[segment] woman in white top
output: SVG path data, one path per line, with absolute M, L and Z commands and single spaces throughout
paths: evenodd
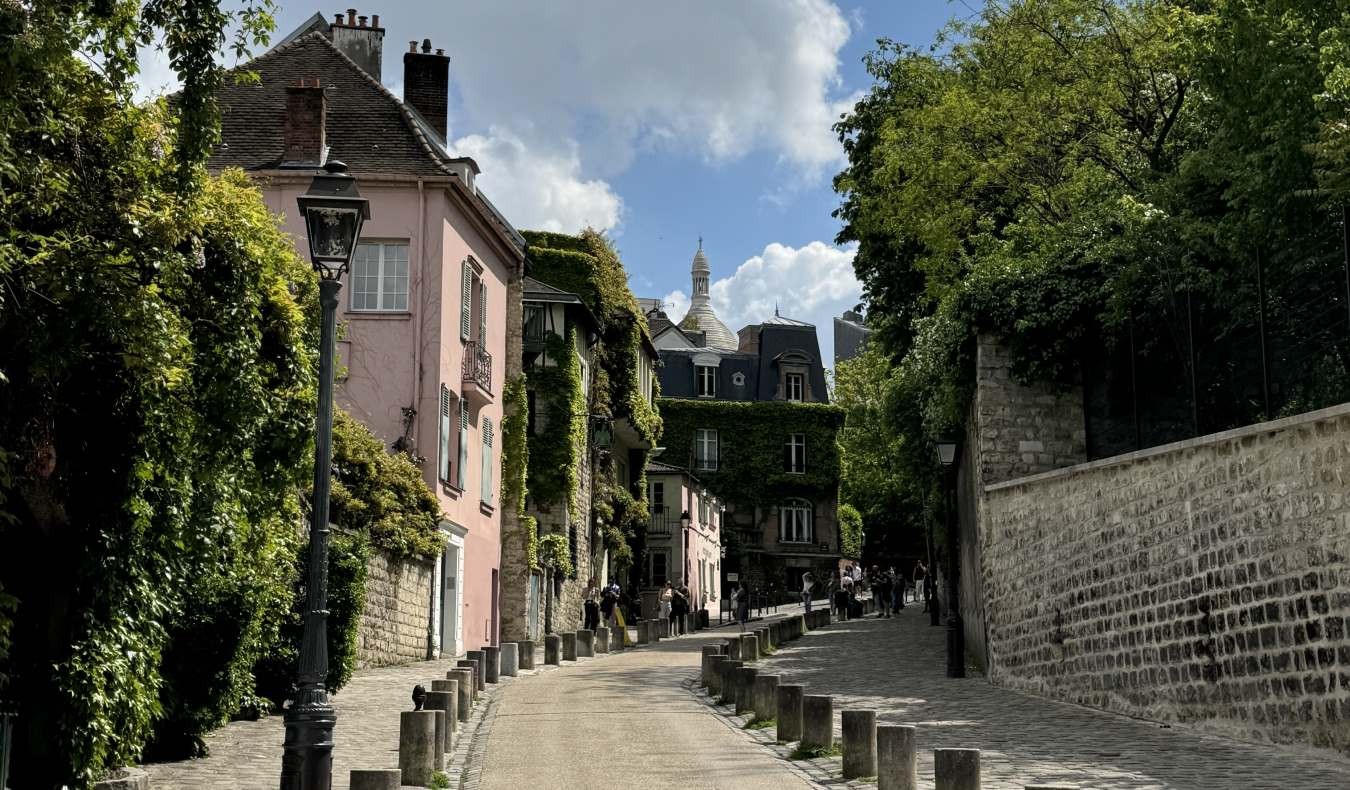
M 660 608 L 659 617 L 661 621 L 665 623 L 668 630 L 667 636 L 674 636 L 669 630 L 671 625 L 670 617 L 674 592 L 672 583 L 668 580 L 665 584 L 660 596 Z

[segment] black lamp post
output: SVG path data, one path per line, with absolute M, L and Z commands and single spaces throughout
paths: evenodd
M 305 220 L 313 268 L 319 273 L 322 316 L 313 496 L 307 576 L 307 600 L 298 681 L 291 702 L 284 715 L 285 737 L 280 790 L 328 790 L 331 786 L 333 735 L 336 716 L 324 687 L 327 670 L 326 605 L 329 501 L 332 446 L 333 401 L 333 366 L 336 314 L 342 274 L 348 270 L 365 220 L 369 218 L 369 201 L 361 197 L 354 180 L 342 162 L 332 161 L 314 179 L 308 191 L 297 200 Z
M 938 459 L 944 470 L 944 483 L 943 490 L 945 503 L 947 556 L 947 678 L 965 678 L 964 643 L 963 625 L 960 616 L 958 579 L 959 571 L 959 538 L 954 497 L 956 465 L 958 454 L 958 444 L 956 440 L 943 438 L 937 442 Z

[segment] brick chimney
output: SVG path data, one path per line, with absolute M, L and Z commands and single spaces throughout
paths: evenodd
M 418 53 L 416 41 L 410 42 L 410 49 L 404 56 L 404 100 L 419 112 L 440 135 L 445 138 L 448 126 L 449 57 L 439 48 L 432 55 L 430 39 L 424 39 Z
M 325 128 L 326 120 L 326 98 L 318 77 L 311 80 L 302 79 L 287 87 L 286 114 L 283 127 L 284 150 L 281 161 L 289 162 L 322 163 L 326 142 Z
M 371 16 L 367 25 L 367 16 L 357 16 L 357 9 L 348 9 L 345 21 L 339 13 L 330 25 L 330 37 L 335 47 L 353 61 L 364 71 L 377 81 L 381 81 L 382 59 L 382 42 L 385 31 L 380 25 L 380 17 L 376 15 Z

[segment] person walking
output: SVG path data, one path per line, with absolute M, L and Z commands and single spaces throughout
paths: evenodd
M 748 622 L 750 613 L 750 602 L 751 594 L 748 585 L 740 582 L 733 593 L 733 603 L 735 608 L 736 618 L 739 624 L 741 633 L 746 632 L 746 626 Z
M 871 585 L 873 597 L 876 602 L 879 618 L 888 618 L 892 616 L 892 585 L 890 577 L 875 564 L 871 570 Z
M 660 602 L 660 609 L 658 615 L 659 619 L 665 622 L 668 631 L 666 636 L 674 636 L 670 629 L 673 624 L 671 616 L 672 607 L 673 603 L 674 591 L 672 582 L 667 581 L 662 589 L 659 600 Z
M 584 609 L 584 628 L 593 632 L 598 628 L 600 619 L 600 591 L 593 576 L 589 581 L 585 592 Z
M 918 601 L 921 589 L 924 591 L 924 595 L 925 603 L 923 611 L 928 611 L 928 603 L 927 588 L 925 584 L 925 579 L 927 574 L 927 570 L 922 560 L 917 560 L 913 571 L 914 591 L 916 603 Z
M 673 588 L 670 617 L 670 628 L 673 636 L 684 634 L 683 621 L 684 616 L 689 610 L 688 589 L 682 581 L 678 587 Z
M 812 612 L 813 592 L 815 585 L 815 578 L 812 572 L 808 571 L 802 575 L 802 594 L 804 609 L 807 613 Z
M 603 621 L 607 627 L 614 628 L 614 623 L 615 611 L 617 600 L 617 596 L 614 591 L 614 584 L 603 587 L 600 597 L 600 613 Z
M 893 614 L 905 608 L 905 598 L 906 582 L 902 575 L 897 572 L 896 568 L 893 565 L 888 568 L 887 574 L 891 583 L 891 599 L 890 604 Z
M 853 580 L 849 571 L 846 569 L 840 573 L 839 584 L 835 592 L 834 603 L 838 619 L 843 620 L 848 620 L 848 610 L 852 595 Z

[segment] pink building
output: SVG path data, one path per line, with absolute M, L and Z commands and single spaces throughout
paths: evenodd
M 647 591 L 659 590 L 668 580 L 679 586 L 682 582 L 690 588 L 692 611 L 708 610 L 715 619 L 720 598 L 721 545 L 720 534 L 723 506 L 688 470 L 651 460 L 646 467 L 650 520 L 647 532 L 646 566 L 643 570 L 643 589 Z M 654 600 L 654 596 L 644 595 L 644 601 Z
M 303 256 L 308 253 L 295 198 L 307 189 L 317 164 L 334 159 L 346 163 L 372 208 L 351 271 L 345 279 L 339 318 L 345 328 L 337 349 L 345 374 L 338 393 L 339 403 L 391 447 L 421 458 L 426 483 L 435 491 L 445 512 L 446 551 L 437 561 L 420 623 L 408 622 L 405 630 L 431 634 L 430 654 L 454 655 L 497 642 L 501 542 L 499 505 L 501 392 L 508 375 L 518 372 L 520 352 L 507 350 L 508 297 L 523 276 L 524 241 L 474 186 L 479 167 L 470 159 L 452 157 L 445 148 L 450 58 L 426 42 L 403 53 L 403 100 L 382 86 L 383 31 L 377 17 L 338 16 L 330 23 L 317 14 L 274 48 L 240 68 L 257 73 L 256 84 L 225 84 L 220 94 L 223 121 L 222 140 L 211 161 L 212 168 L 241 167 L 261 183 L 269 209 L 282 215 Z

